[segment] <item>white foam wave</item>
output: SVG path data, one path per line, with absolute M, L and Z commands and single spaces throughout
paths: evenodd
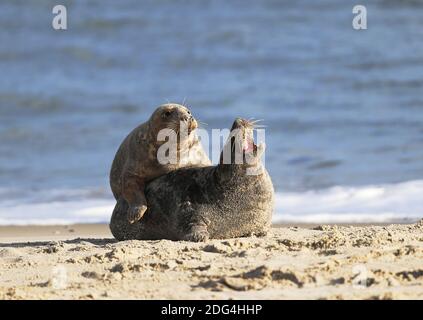
M 82 200 L 60 201 L 37 203 L 30 203 L 20 204 L 13 206 L 0 206 L 0 225 L 43 225 L 64 224 L 87 223 L 103 223 L 109 221 L 115 202 L 114 200 L 94 199 L 80 199 Z
M 415 221 L 423 217 L 423 180 L 388 185 L 355 187 L 334 187 L 329 189 L 294 193 L 290 192 L 277 193 L 275 197 L 275 210 L 273 221 L 279 223 L 285 222 L 292 223 L 308 223 L 379 222 Z M 55 197 L 48 199 L 45 195 L 49 192 L 43 191 L 43 197 L 38 198 L 37 201 L 23 201 L 11 198 L 0 202 L 0 225 L 31 225 L 38 224 L 43 225 L 85 223 L 108 223 L 115 203 L 111 195 L 107 197 L 101 194 L 84 189 L 83 193 L 76 190 L 55 191 L 51 193 Z M 37 196 L 33 194 L 30 200 L 34 200 Z M 3 195 L 7 193 L 3 190 Z
M 274 222 L 332 223 L 353 222 L 359 223 L 362 222 L 383 222 L 414 221 L 423 217 L 423 180 L 387 185 L 356 187 L 334 187 L 329 189 L 317 191 L 310 191 L 302 193 L 276 193 Z

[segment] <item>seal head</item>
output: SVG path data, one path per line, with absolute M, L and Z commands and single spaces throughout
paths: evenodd
M 198 126 L 196 119 L 192 116 L 191 111 L 186 107 L 180 104 L 168 103 L 160 106 L 154 111 L 150 118 L 148 122 L 149 128 L 145 131 L 148 135 L 150 142 L 157 142 L 157 136 L 160 130 L 165 129 L 170 129 L 174 131 L 179 135 L 181 133 L 181 129 L 186 128 L 189 134 L 185 137 L 181 135 L 183 138 L 187 138 Z

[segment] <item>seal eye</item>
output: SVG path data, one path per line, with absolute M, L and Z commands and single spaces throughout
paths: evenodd
M 172 112 L 171 111 L 167 111 L 163 113 L 162 116 L 164 118 L 166 118 L 170 116 Z

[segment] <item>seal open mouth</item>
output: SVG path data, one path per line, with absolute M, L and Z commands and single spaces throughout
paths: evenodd
M 254 152 L 252 153 L 256 154 L 257 150 L 257 145 L 253 142 L 255 141 L 251 139 L 251 140 L 244 141 L 243 151 L 246 153 Z
M 242 141 L 242 150 L 244 154 L 251 154 L 256 155 L 257 153 L 257 146 L 254 141 L 254 137 L 253 132 L 254 128 L 254 124 L 249 121 L 245 119 L 239 118 L 237 118 L 234 122 L 231 131 L 235 130 L 239 130 L 241 135 L 242 132 Z
M 233 123 L 229 137 L 222 151 L 220 159 L 220 164 L 234 164 L 246 166 L 248 167 L 255 166 L 260 163 L 260 158 L 263 153 L 265 147 L 264 142 L 256 145 L 254 139 L 254 131 L 256 128 L 255 123 L 238 117 Z
M 249 122 L 244 128 L 243 144 L 243 148 L 242 149 L 245 155 L 246 154 L 251 154 L 255 156 L 257 153 L 257 146 L 254 141 L 253 131 L 253 127 Z

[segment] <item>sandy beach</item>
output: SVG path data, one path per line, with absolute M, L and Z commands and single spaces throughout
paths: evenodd
M 213 240 L 206 243 L 174 242 L 165 240 L 157 241 L 134 241 L 116 242 L 111 236 L 106 225 L 96 225 L 0 227 L 0 299 L 423 299 L 423 220 L 410 225 L 349 226 L 324 225 L 320 226 L 275 226 L 269 235 L 263 238 L 244 238 L 224 240 Z

